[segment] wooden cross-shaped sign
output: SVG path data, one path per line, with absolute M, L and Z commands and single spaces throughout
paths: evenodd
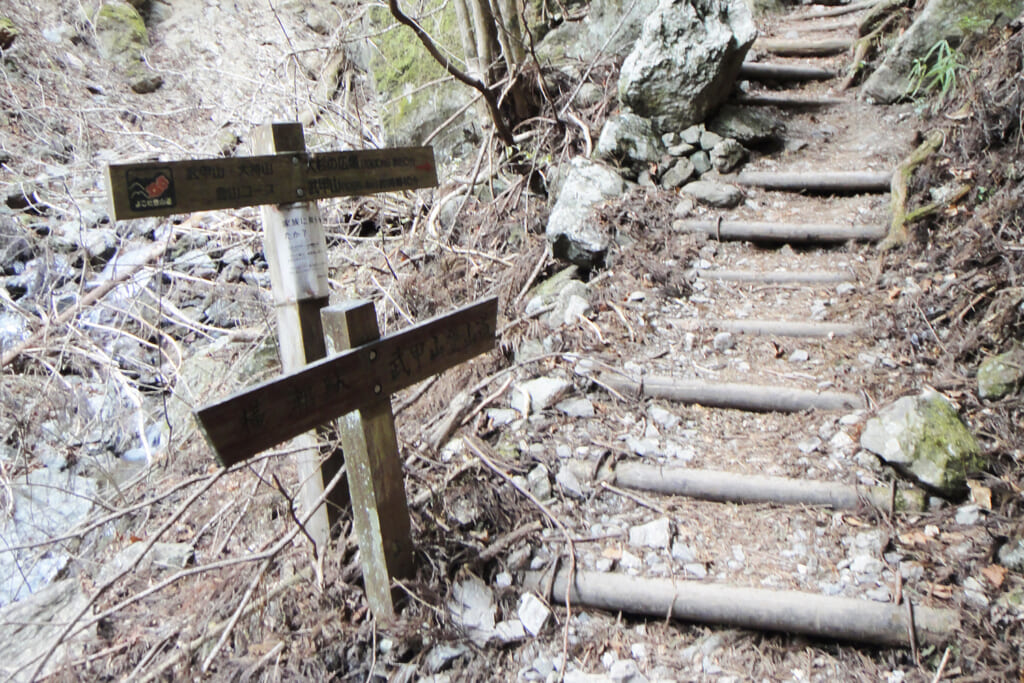
M 303 504 L 311 516 L 305 530 L 321 548 L 329 538 L 327 508 L 316 509 L 324 491 L 320 455 L 309 431 L 344 415 L 340 425 L 355 527 L 359 539 L 367 597 L 376 616 L 386 619 L 393 615 L 390 580 L 412 572 L 410 526 L 390 400 L 392 393 L 493 348 L 498 300 L 491 298 L 380 339 L 373 305 L 365 302 L 329 308 L 325 234 L 314 199 L 434 186 L 437 182 L 432 149 L 408 148 L 307 154 L 300 124 L 272 124 L 256 129 L 255 148 L 262 156 L 116 165 L 109 167 L 107 177 L 114 219 L 119 220 L 186 212 L 262 205 L 264 244 L 277 313 L 279 345 L 286 375 L 196 411 L 203 431 L 222 463 L 229 466 L 293 437 L 302 444 L 296 459 Z M 341 453 L 324 460 L 324 468 L 338 470 Z M 344 352 L 325 359 L 328 347 Z M 343 501 L 337 496 L 328 501 L 339 507 Z

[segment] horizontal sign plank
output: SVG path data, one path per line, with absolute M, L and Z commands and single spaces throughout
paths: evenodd
M 112 165 L 107 168 L 107 181 L 113 218 L 119 220 L 270 204 L 284 204 L 332 197 L 349 196 L 437 186 L 437 177 L 432 147 L 413 147 L 319 153 L 293 153 L 274 155 Z
M 392 335 L 309 365 L 294 373 L 264 383 L 196 411 L 196 416 L 209 443 L 224 466 L 230 466 L 269 448 L 492 349 L 496 333 L 497 298 L 489 298 L 414 326 Z

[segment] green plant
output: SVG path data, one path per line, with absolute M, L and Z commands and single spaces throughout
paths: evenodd
M 944 105 L 956 92 L 959 74 L 965 67 L 960 52 L 951 47 L 947 40 L 943 39 L 934 44 L 923 58 L 915 59 L 910 75 L 910 81 L 907 93 L 910 98 L 916 99 L 924 94 L 934 98 L 932 107 L 934 111 Z

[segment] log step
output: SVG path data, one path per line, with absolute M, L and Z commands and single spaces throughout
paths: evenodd
M 817 194 L 841 194 L 882 193 L 889 192 L 893 173 L 887 171 L 809 172 L 744 171 L 729 180 L 741 186 L 755 186 L 770 190 L 805 192 Z
M 878 0 L 866 0 L 856 3 L 852 3 L 844 6 L 826 9 L 822 8 L 815 8 L 800 14 L 791 14 L 788 19 L 798 21 L 804 21 L 822 18 L 827 18 L 841 16 L 872 8 L 877 4 Z
M 867 502 L 888 514 L 893 501 L 891 487 L 861 487 L 840 483 L 771 476 L 738 474 L 727 472 L 655 465 L 633 462 L 621 462 L 614 468 L 614 484 L 626 488 L 665 495 L 672 495 L 716 502 L 729 502 L 751 504 L 826 506 L 838 510 L 855 510 Z M 898 499 L 905 505 L 917 506 L 922 500 Z
M 852 48 L 854 42 L 849 38 L 835 39 L 828 39 L 816 41 L 761 38 L 755 41 L 753 49 L 784 57 L 822 57 L 843 54 Z
M 604 373 L 599 383 L 621 394 L 651 398 L 660 398 L 686 404 L 694 404 L 710 407 L 729 408 L 754 412 L 799 412 L 807 410 L 852 410 L 865 408 L 862 398 L 855 394 L 839 392 L 823 392 L 774 386 L 765 386 L 736 383 L 711 383 L 689 380 L 681 380 L 673 377 L 649 375 L 638 381 L 623 374 Z
M 687 272 L 687 277 L 695 277 L 703 279 L 731 282 L 769 284 L 836 284 L 855 281 L 856 277 L 852 273 L 836 271 L 824 272 L 798 271 L 739 271 L 719 269 L 712 270 L 706 269 L 693 269 Z
M 758 242 L 817 243 L 841 243 L 851 240 L 871 241 L 883 239 L 886 234 L 886 227 L 881 225 L 870 225 L 806 224 L 794 224 L 765 222 L 682 220 L 673 224 L 674 228 L 685 232 L 704 233 L 718 240 L 744 240 Z
M 820 80 L 830 80 L 838 75 L 832 70 L 816 67 L 784 64 L 747 62 L 742 65 L 739 74 L 740 79 L 763 81 L 790 82 L 802 82 Z
M 688 328 L 708 327 L 736 334 L 762 335 L 786 337 L 827 339 L 837 337 L 850 337 L 864 334 L 867 330 L 867 326 L 855 324 L 828 322 L 801 322 L 793 321 L 748 319 L 738 320 L 705 319 L 701 320 L 675 320 L 671 322 L 680 323 L 684 329 Z
M 552 577 L 549 572 L 531 571 L 524 574 L 523 588 L 537 591 L 555 604 L 564 599 L 574 605 L 649 616 L 663 620 L 668 615 L 680 620 L 760 630 L 785 632 L 886 646 L 907 647 L 912 635 L 922 642 L 938 644 L 945 642 L 960 631 L 960 620 L 957 611 L 914 605 L 912 611 L 905 605 L 842 597 L 827 596 L 806 592 L 744 587 L 673 578 L 647 578 L 597 571 L 561 569 Z
M 815 109 L 836 106 L 846 103 L 848 101 L 841 98 L 829 97 L 814 97 L 814 98 L 764 94 L 740 95 L 734 99 L 737 104 L 749 106 L 772 106 L 785 109 Z

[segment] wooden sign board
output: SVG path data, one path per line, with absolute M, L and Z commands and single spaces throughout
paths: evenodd
M 262 384 L 199 410 L 196 416 L 206 437 L 222 464 L 230 466 L 255 454 L 398 391 L 493 348 L 496 332 L 497 298 L 489 298 L 332 357 L 315 362 L 294 373 Z
M 115 221 L 205 210 L 217 210 L 269 204 L 285 204 L 326 198 L 430 187 L 438 185 L 432 147 L 414 147 L 320 153 L 300 152 L 248 157 L 233 157 L 201 160 L 110 165 L 106 179 Z

